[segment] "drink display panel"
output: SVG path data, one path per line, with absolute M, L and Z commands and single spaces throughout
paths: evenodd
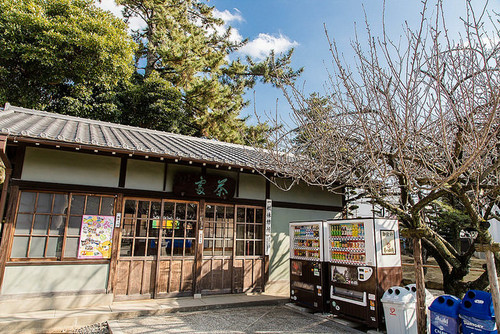
M 291 236 L 293 236 L 293 241 L 291 244 L 291 258 L 296 259 L 312 261 L 321 261 L 322 257 L 321 250 L 321 229 L 320 224 L 316 223 L 317 224 L 303 225 L 292 225 L 291 227 L 292 231 Z
M 336 263 L 356 265 L 365 265 L 366 263 L 365 223 L 361 222 L 357 222 L 355 223 L 349 223 L 333 224 L 329 225 L 329 260 Z

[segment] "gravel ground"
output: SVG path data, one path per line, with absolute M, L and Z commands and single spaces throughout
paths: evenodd
M 248 307 L 225 309 L 216 309 L 207 311 L 185 312 L 162 316 L 143 317 L 132 319 L 110 321 L 109 325 L 114 333 L 224 333 L 363 333 L 354 329 L 333 322 L 328 317 L 310 314 L 285 306 L 270 306 Z

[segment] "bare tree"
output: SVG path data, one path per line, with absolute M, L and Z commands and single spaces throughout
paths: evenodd
M 325 186 L 334 191 L 342 191 L 338 184 L 364 189 L 371 199 L 397 216 L 413 238 L 418 294 L 419 333 L 425 333 L 424 279 L 421 267 L 421 243 L 435 256 L 443 273 L 446 292 L 460 295 L 468 288 L 485 289 L 489 284 L 487 272 L 473 282 L 462 282 L 469 269 L 469 263 L 474 247 L 462 254 L 426 223 L 425 210 L 430 204 L 445 196 L 451 196 L 462 203 L 471 221 L 470 229 L 478 231 L 477 243 L 491 244 L 492 240 L 486 222 L 494 213 L 492 208 L 499 203 L 500 150 L 499 83 L 500 48 L 497 22 L 484 7 L 480 11 L 474 10 L 470 1 L 465 1 L 466 13 L 461 34 L 453 40 L 448 31 L 441 0 L 437 0 L 436 7 L 429 8 L 428 1 L 423 1 L 418 29 L 404 28 L 404 38 L 396 43 L 390 39 L 384 28 L 380 37 L 373 36 L 369 24 L 366 24 L 367 44 L 362 44 L 358 36 L 351 42 L 355 55 L 355 64 L 345 60 L 341 51 L 325 29 L 331 51 L 332 65 L 326 97 L 307 96 L 293 84 L 283 81 L 283 90 L 293 110 L 293 118 L 297 125 L 292 131 L 282 127 L 276 135 L 276 148 L 272 153 L 272 167 L 281 171 L 281 176 L 315 185 Z M 496 269 L 488 266 L 488 272 L 496 276 Z

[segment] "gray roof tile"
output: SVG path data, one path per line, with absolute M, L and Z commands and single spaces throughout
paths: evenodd
M 262 150 L 257 150 L 251 147 L 159 131 L 81 118 L 12 106 L 7 104 L 0 114 L 0 133 L 20 139 L 47 140 L 62 143 L 93 146 L 97 149 L 115 149 L 137 154 L 162 156 L 168 158 L 203 161 L 240 167 L 253 168 L 265 165 L 265 155 Z

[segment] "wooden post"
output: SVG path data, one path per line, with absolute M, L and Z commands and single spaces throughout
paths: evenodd
M 10 257 L 14 234 L 15 227 L 14 224 L 15 212 L 17 208 L 17 203 L 19 192 L 19 187 L 15 186 L 16 187 L 11 187 L 11 189 L 9 201 L 3 234 L 0 246 L 0 292 L 2 287 L 5 271 L 7 261 Z
M 500 314 L 500 296 L 498 279 L 497 275 L 494 255 L 491 249 L 486 249 L 485 251 L 487 268 L 490 285 L 490 291 L 492 295 L 493 304 L 494 308 L 497 328 L 500 328 L 500 316 L 496 316 Z
M 194 289 L 194 294 L 201 294 L 201 276 L 203 260 L 203 245 L 204 247 L 203 241 L 204 229 L 205 207 L 205 200 L 201 199 L 199 203 L 198 212 L 199 213 L 198 218 L 198 225 L 196 230 L 197 232 L 196 238 L 195 268 L 195 277 L 196 279 L 194 283 L 195 284 Z
M 421 239 L 415 235 L 413 238 L 413 252 L 415 269 L 416 285 L 416 293 L 417 299 L 416 304 L 417 326 L 417 332 L 420 334 L 427 334 L 427 316 L 425 300 L 425 288 L 424 273 L 422 263 L 422 250 Z
M 114 288 L 116 285 L 116 279 L 117 277 L 116 272 L 117 268 L 118 254 L 120 247 L 120 241 L 121 227 L 123 224 L 124 218 L 122 215 L 121 219 L 120 227 L 115 227 L 112 240 L 112 249 L 110 263 L 108 282 L 107 293 L 114 293 Z M 123 199 L 123 195 L 119 194 L 116 198 L 115 209 L 115 218 L 118 212 L 123 215 L 122 211 Z

